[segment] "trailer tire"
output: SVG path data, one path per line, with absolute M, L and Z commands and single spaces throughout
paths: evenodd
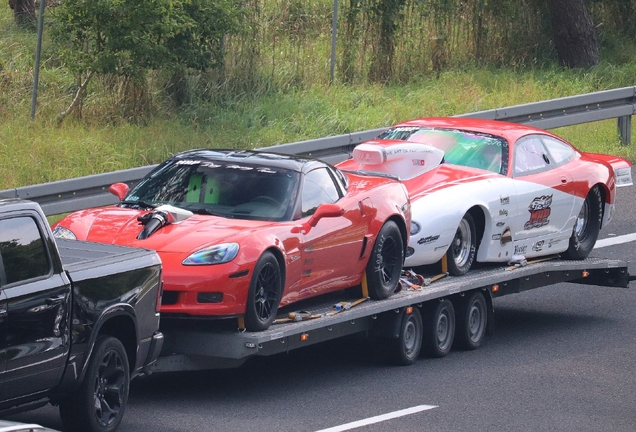
M 403 314 L 400 325 L 399 337 L 396 339 L 389 339 L 389 344 L 387 353 L 388 359 L 392 364 L 401 365 L 412 365 L 418 358 L 421 350 L 423 333 L 423 324 L 421 315 L 418 308 L 413 308 L 412 313 L 407 314 Z
M 423 317 L 424 326 L 422 346 L 422 353 L 428 357 L 439 358 L 446 356 L 450 351 L 453 344 L 455 329 L 455 316 L 453 304 L 450 300 L 446 299 L 432 300 L 426 310 Z
M 93 347 L 93 351 L 89 359 L 85 376 L 78 390 L 70 397 L 61 401 L 59 407 L 61 419 L 63 423 L 65 431 L 78 432 L 111 432 L 116 430 L 123 417 L 128 398 L 130 379 L 130 374 L 127 354 L 121 342 L 113 336 L 99 336 Z
M 272 252 L 266 251 L 259 259 L 255 267 L 250 283 L 248 294 L 245 318 L 246 331 L 262 331 L 267 329 L 271 325 L 275 318 L 280 303 L 282 290 L 282 278 L 279 264 Z
M 447 252 L 447 261 L 448 271 L 451 276 L 460 276 L 466 274 L 470 269 L 476 257 L 476 247 L 477 243 L 476 226 L 473 218 L 470 213 L 466 213 L 460 222 L 455 235 Z
M 456 321 L 456 344 L 458 348 L 466 350 L 474 350 L 480 347 L 485 339 L 488 315 L 488 306 L 484 295 L 479 291 L 475 291 L 463 298 L 458 306 Z
M 569 242 L 569 247 L 563 255 L 564 259 L 580 260 L 584 259 L 590 254 L 593 249 L 599 234 L 603 212 L 603 199 L 599 187 L 595 186 L 590 191 L 587 196 L 577 217 Z
M 387 298 L 397 290 L 400 279 L 404 258 L 404 245 L 400 230 L 395 222 L 391 221 L 387 221 L 382 227 L 379 232 L 373 247 L 366 269 L 367 284 L 369 295 L 372 299 L 378 300 Z

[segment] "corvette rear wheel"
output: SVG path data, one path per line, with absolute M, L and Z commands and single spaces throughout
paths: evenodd
M 387 298 L 397 290 L 399 282 L 404 259 L 404 249 L 402 237 L 399 229 L 396 223 L 392 221 L 387 221 L 381 229 L 376 240 L 370 257 L 366 269 L 367 284 L 370 298 L 378 300 Z
M 569 243 L 569 247 L 562 257 L 568 259 L 574 259 L 578 260 L 585 259 L 591 252 L 595 244 L 599 234 L 602 217 L 603 200 L 599 189 L 596 185 L 588 194 L 577 217 Z
M 268 328 L 275 319 L 279 304 L 281 299 L 282 287 L 282 278 L 279 263 L 271 252 L 265 252 L 258 261 L 255 267 L 252 277 L 248 294 L 245 321 L 246 330 L 251 331 L 262 331 Z
M 474 220 L 470 214 L 466 213 L 462 218 L 446 255 L 447 259 L 448 269 L 449 274 L 453 276 L 458 276 L 466 274 L 473 264 L 476 254 L 476 229 Z

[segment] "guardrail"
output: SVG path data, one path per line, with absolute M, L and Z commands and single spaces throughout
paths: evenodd
M 509 121 L 549 129 L 609 119 L 616 118 L 622 144 L 628 145 L 631 140 L 631 116 L 636 114 L 636 86 L 634 86 L 550 100 L 459 115 L 455 117 L 477 118 Z M 108 187 L 114 182 L 123 182 L 133 186 L 157 165 L 142 167 L 0 191 L 0 196 L 28 199 L 39 203 L 47 215 L 61 214 L 92 207 L 115 204 L 118 200 L 108 192 Z M 296 154 L 314 157 L 333 163 L 346 159 L 357 144 L 372 139 L 386 128 L 366 131 L 268 147 L 259 149 L 288 154 Z

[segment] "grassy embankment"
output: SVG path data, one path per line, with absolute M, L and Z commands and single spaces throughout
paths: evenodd
M 10 10 L 5 6 L 0 9 L 0 159 L 0 189 L 22 186 L 157 163 L 173 153 L 190 148 L 210 147 L 223 148 L 254 148 L 382 127 L 404 120 L 426 116 L 446 116 L 550 99 L 636 84 L 636 63 L 623 63 L 619 66 L 606 63 L 588 70 L 568 70 L 560 68 L 515 70 L 468 68 L 443 72 L 437 77 L 424 77 L 406 85 L 325 86 L 321 84 L 307 85 L 302 89 L 258 95 L 241 95 L 225 98 L 222 104 L 204 104 L 200 102 L 179 113 L 162 106 L 160 84 L 151 96 L 155 107 L 152 116 L 141 125 L 124 122 L 113 109 L 113 98 L 103 81 L 97 79 L 84 106 L 84 119 L 69 119 L 60 127 L 55 126 L 56 115 L 67 107 L 73 97 L 74 85 L 72 77 L 56 64 L 54 56 L 47 52 L 46 38 L 40 80 L 37 117 L 34 122 L 30 118 L 31 92 L 36 34 L 15 27 Z M 583 150 L 620 155 L 636 161 L 636 144 L 620 146 L 615 119 L 554 130 Z

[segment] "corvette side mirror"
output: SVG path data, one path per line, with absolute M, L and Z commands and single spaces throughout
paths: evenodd
M 320 219 L 324 218 L 341 217 L 344 213 L 344 209 L 336 204 L 321 204 L 316 210 L 309 220 L 301 225 L 296 227 L 292 228 L 292 233 L 307 233 L 311 228 L 316 226 Z
M 129 191 L 129 187 L 127 184 L 123 183 L 113 183 L 109 188 L 109 192 L 114 195 L 118 197 L 120 201 L 122 201 Z

